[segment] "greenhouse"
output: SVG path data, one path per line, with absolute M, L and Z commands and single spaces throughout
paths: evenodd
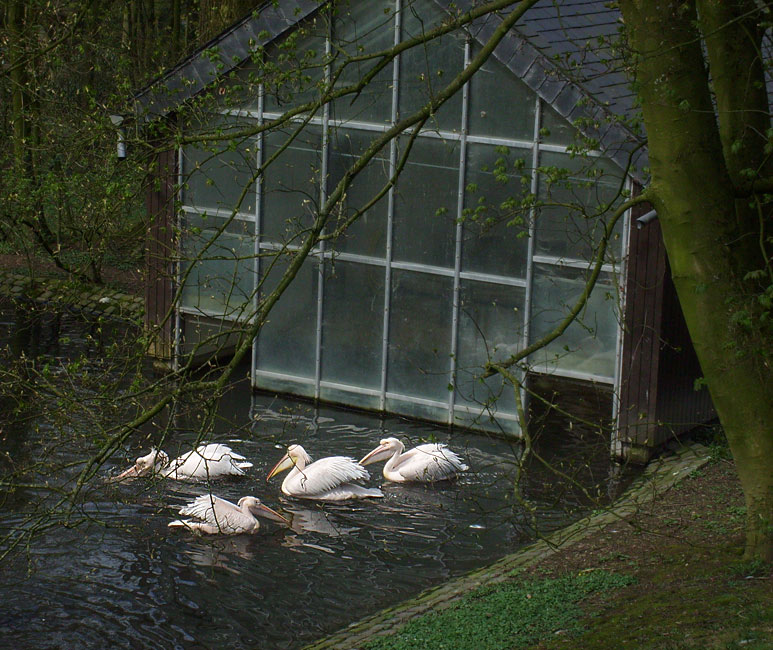
M 175 210 L 166 209 L 180 229 L 179 258 L 167 290 L 181 286 L 181 300 L 169 336 L 173 356 L 225 346 L 223 334 L 250 321 L 300 249 L 318 211 L 377 139 L 385 140 L 337 201 L 322 235 L 252 343 L 253 387 L 451 424 L 518 434 L 516 399 L 499 377 L 481 379 L 486 363 L 503 361 L 551 332 L 563 321 L 584 290 L 615 205 L 637 189 L 636 167 L 626 168 L 642 138 L 616 120 L 602 120 L 598 108 L 585 102 L 588 89 L 550 72 L 545 25 L 525 25 L 507 35 L 481 69 L 417 129 L 407 129 L 397 137 L 383 137 L 406 116 L 432 101 L 477 55 L 495 26 L 493 17 L 402 52 L 360 91 L 282 120 L 288 110 L 315 100 L 326 81 L 335 78 L 335 88 L 358 82 L 374 65 L 362 53 L 379 52 L 424 34 L 449 16 L 447 2 L 392 0 L 388 2 L 347 2 L 320 9 L 318 3 L 280 3 L 240 22 L 137 97 L 139 107 L 153 118 L 174 116 L 192 138 L 169 156 L 175 169 Z M 632 362 L 624 360 L 626 284 L 640 281 L 626 275 L 633 219 L 628 213 L 611 229 L 596 286 L 576 319 L 562 336 L 530 356 L 515 372 L 585 381 L 610 388 L 609 418 L 619 417 Z M 610 109 L 627 100 L 621 79 L 610 77 L 594 97 Z M 208 69 L 214 57 L 229 65 Z M 615 30 L 614 23 L 600 26 L 601 34 Z M 648 255 L 664 255 L 653 242 Z

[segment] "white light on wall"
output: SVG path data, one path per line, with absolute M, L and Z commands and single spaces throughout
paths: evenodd
M 123 160 L 127 157 L 126 148 L 125 135 L 124 130 L 121 126 L 124 120 L 123 116 L 114 114 L 110 116 L 112 124 L 117 128 L 118 141 L 117 144 L 117 156 L 118 160 Z

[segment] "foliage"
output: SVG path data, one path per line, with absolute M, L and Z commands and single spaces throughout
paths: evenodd
M 76 277 L 101 283 L 105 256 L 120 246 L 132 256 L 142 246 L 146 222 L 143 181 L 148 171 L 144 150 L 138 149 L 124 162 L 116 158 L 118 131 L 109 116 L 124 115 L 132 110 L 128 101 L 132 90 L 158 71 L 158 67 L 175 60 L 187 45 L 174 30 L 179 30 L 179 1 L 131 0 L 120 3 L 96 3 L 90 0 L 72 0 L 20 2 L 16 0 L 4 4 L 0 14 L 0 43 L 9 54 L 0 67 L 0 97 L 4 137 L 0 141 L 0 193 L 4 198 L 0 207 L 0 239 L 9 250 L 27 257 L 32 270 L 36 259 L 44 258 Z

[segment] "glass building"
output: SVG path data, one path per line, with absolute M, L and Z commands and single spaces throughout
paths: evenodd
M 638 139 L 614 121 L 604 121 L 584 105 L 577 83 L 549 74 L 544 51 L 524 44 L 546 38 L 534 24 L 512 31 L 468 82 L 430 115 L 420 130 L 407 129 L 394 138 L 384 138 L 403 120 L 431 102 L 473 61 L 500 19 L 493 16 L 406 50 L 382 67 L 362 90 L 282 120 L 287 110 L 317 100 L 323 87 L 344 88 L 368 75 L 380 58 L 367 57 L 419 36 L 448 20 L 450 4 L 428 0 L 354 0 L 320 8 L 316 2 L 281 3 L 238 24 L 160 82 L 168 91 L 188 75 L 183 97 L 164 97 L 155 89 L 139 95 L 138 104 L 153 117 L 175 113 L 193 140 L 176 151 L 175 212 L 181 257 L 172 278 L 182 291 L 173 336 L 177 354 L 185 354 L 228 331 L 246 327 L 299 252 L 317 217 L 366 151 L 373 155 L 334 204 L 318 242 L 252 342 L 252 382 L 259 388 L 452 424 L 518 434 L 514 392 L 496 376 L 482 379 L 486 364 L 505 360 L 557 328 L 582 294 L 615 205 L 634 189 L 635 180 L 623 171 Z M 611 232 L 596 286 L 577 318 L 560 338 L 528 357 L 528 371 L 608 385 L 619 399 L 624 341 L 624 302 L 631 215 L 624 215 Z M 206 59 L 231 62 L 206 72 Z M 196 142 L 199 133 L 219 134 Z M 208 101 L 189 102 L 198 93 Z M 620 87 L 608 82 L 605 93 Z M 613 417 L 622 405 L 615 399 Z

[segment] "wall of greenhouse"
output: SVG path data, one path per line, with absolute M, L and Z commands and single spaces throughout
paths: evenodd
M 599 155 L 573 156 L 574 132 L 571 126 L 493 56 L 462 91 L 447 102 L 417 136 L 397 184 L 345 231 L 319 245 L 271 313 L 253 346 L 252 380 L 255 387 L 455 424 L 517 432 L 515 397 L 498 378 L 478 379 L 487 360 L 502 360 L 553 330 L 582 292 L 606 220 L 594 217 L 599 204 L 613 201 L 622 183 L 620 168 Z M 408 52 L 378 76 L 353 102 L 348 97 L 311 116 L 300 116 L 288 127 L 259 135 L 186 146 L 180 152 L 183 299 L 181 309 L 183 341 L 193 339 L 196 323 L 240 322 L 250 319 L 259 301 L 276 284 L 316 211 L 361 152 L 402 117 L 423 105 L 477 53 L 476 39 L 461 31 Z M 601 276 L 586 307 L 564 336 L 527 360 L 532 371 L 616 385 L 619 373 L 622 260 L 628 225 L 622 221 L 608 249 Z M 356 3 L 330 20 L 309 21 L 296 51 L 322 54 L 338 48 L 360 53 L 385 49 L 437 21 L 439 9 L 431 1 L 413 3 L 411 12 L 395 11 L 395 0 Z M 330 71 L 321 66 L 307 70 L 304 78 L 279 89 L 248 64 L 231 80 L 219 112 L 205 115 L 202 124 L 228 133 L 276 119 L 289 107 L 313 97 L 315 81 Z M 387 144 L 355 179 L 336 218 L 339 224 L 365 205 L 393 174 L 409 141 L 407 134 Z M 531 210 L 515 210 L 516 199 L 530 193 L 538 198 Z M 337 83 L 353 83 L 363 71 L 352 65 Z M 562 182 L 546 182 L 552 167 L 571 172 Z M 265 50 L 281 66 L 284 45 L 280 42 Z M 274 156 L 262 175 L 256 172 Z

